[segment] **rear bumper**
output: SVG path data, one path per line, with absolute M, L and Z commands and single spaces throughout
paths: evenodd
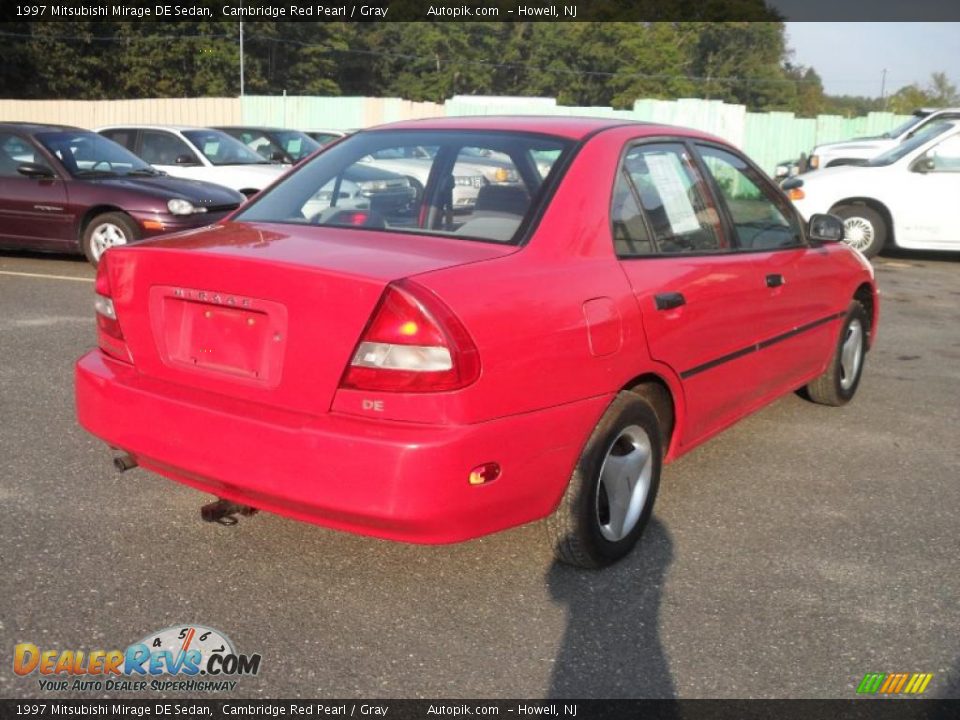
M 315 524 L 390 539 L 424 543 L 454 542 L 484 535 L 544 517 L 556 507 L 584 443 L 612 397 L 604 396 L 553 408 L 472 425 L 428 425 L 372 420 L 332 414 L 318 417 L 296 414 L 145 378 L 131 366 L 111 360 L 95 349 L 77 361 L 75 379 L 78 418 L 83 427 L 109 444 L 132 454 L 144 468 L 217 496 Z M 473 487 L 466 482 L 471 469 L 486 462 L 499 462 L 503 474 L 488 484 Z

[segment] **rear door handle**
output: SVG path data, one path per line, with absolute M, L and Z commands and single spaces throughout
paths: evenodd
M 785 280 L 783 274 L 768 274 L 766 277 L 766 284 L 768 288 L 772 288 L 779 287 L 785 284 Z
M 671 292 L 669 293 L 661 293 L 655 295 L 655 305 L 658 310 L 666 310 L 676 308 L 685 305 L 685 298 L 682 293 L 676 292 Z

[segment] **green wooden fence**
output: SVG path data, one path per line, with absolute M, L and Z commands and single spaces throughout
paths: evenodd
M 270 96 L 246 96 L 241 99 L 241 116 L 244 123 L 313 129 L 317 128 L 350 129 L 418 117 L 520 114 L 605 117 L 663 123 L 697 128 L 723 138 L 741 148 L 768 172 L 772 172 L 777 163 L 807 153 L 817 144 L 882 133 L 905 121 L 908 117 L 885 113 L 871 113 L 865 117 L 849 118 L 825 115 L 815 118 L 796 118 L 793 113 L 780 112 L 758 113 L 747 112 L 744 106 L 728 104 L 716 100 L 682 99 L 672 101 L 643 99 L 636 101 L 632 110 L 615 110 L 609 107 L 575 107 L 558 105 L 553 98 L 485 97 L 457 96 L 442 104 L 410 102 L 395 98 Z

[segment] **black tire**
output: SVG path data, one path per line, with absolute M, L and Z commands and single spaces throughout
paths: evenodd
M 649 520 L 659 486 L 662 458 L 661 432 L 654 407 L 643 396 L 625 391 L 618 394 L 598 423 L 586 444 L 557 510 L 545 520 L 546 533 L 557 559 L 567 564 L 584 568 L 600 568 L 619 560 L 630 552 L 639 540 Z M 642 497 L 634 490 L 630 494 L 632 513 L 624 513 L 630 522 L 624 522 L 618 531 L 613 524 L 613 508 L 600 475 L 608 456 L 622 460 L 638 452 L 637 459 L 643 459 L 644 441 L 649 459 L 644 459 L 637 486 L 643 481 L 647 490 Z
M 845 234 L 844 242 L 858 250 L 866 257 L 871 258 L 880 253 L 886 245 L 889 234 L 889 229 L 886 221 L 880 213 L 865 205 L 854 204 L 839 206 L 830 211 L 844 220 Z
M 138 227 L 131 217 L 121 212 L 109 212 L 94 217 L 88 224 L 84 230 L 82 238 L 82 250 L 88 261 L 95 266 L 99 263 L 100 258 L 107 248 L 102 241 L 95 239 L 99 233 L 106 232 L 114 237 L 114 244 L 126 244 L 139 239 L 140 235 Z
M 853 301 L 850 305 L 841 330 L 830 364 L 824 373 L 806 386 L 807 395 L 813 402 L 833 406 L 841 406 L 849 402 L 856 393 L 862 375 L 867 349 L 867 339 L 869 331 L 869 319 L 865 309 L 859 301 Z M 851 360 L 850 345 L 845 363 L 844 350 L 846 343 L 855 341 L 853 336 L 859 331 L 859 345 L 856 363 Z

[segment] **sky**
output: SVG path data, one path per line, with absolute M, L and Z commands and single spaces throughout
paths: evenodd
M 925 23 L 921 22 L 826 23 L 822 22 L 787 22 L 788 45 L 794 50 L 793 63 L 813 67 L 822 78 L 826 94 L 834 95 L 861 95 L 871 97 L 880 97 L 883 69 L 887 69 L 886 96 L 913 82 L 926 87 L 933 72 L 945 72 L 952 83 L 960 88 L 960 22 Z

